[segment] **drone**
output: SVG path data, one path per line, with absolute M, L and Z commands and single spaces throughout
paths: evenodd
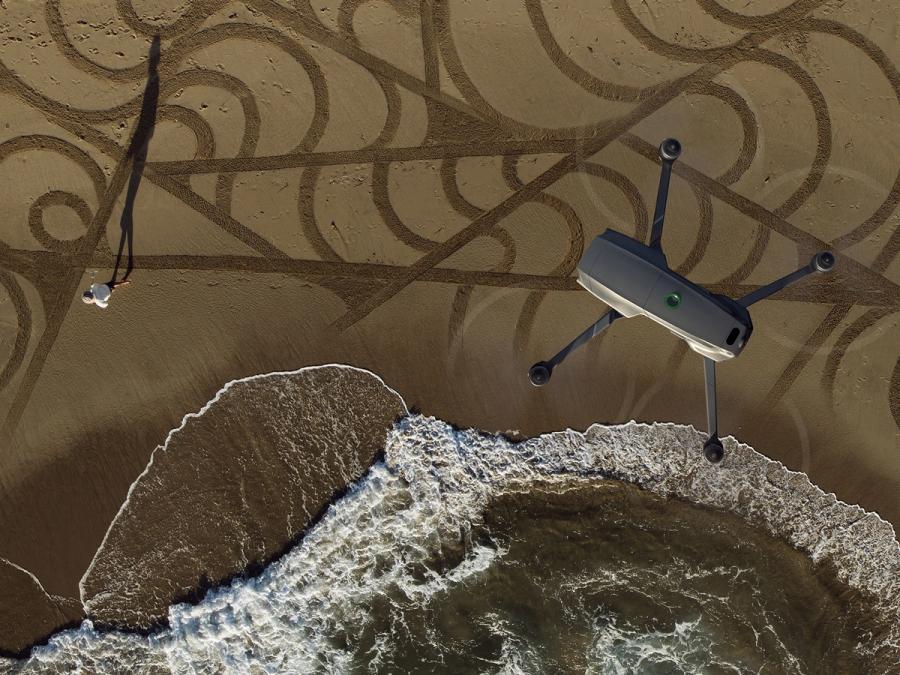
M 831 272 L 835 263 L 835 254 L 825 251 L 815 254 L 807 265 L 738 299 L 711 292 L 681 276 L 670 268 L 662 248 L 661 240 L 672 167 L 682 152 L 681 144 L 675 138 L 667 138 L 659 146 L 661 172 L 649 245 L 610 229 L 595 238 L 581 259 L 577 268 L 579 284 L 610 307 L 609 311 L 549 360 L 536 363 L 529 369 L 529 379 L 534 386 L 542 386 L 548 383 L 554 370 L 571 352 L 598 335 L 619 319 L 644 316 L 665 327 L 703 357 L 708 435 L 703 449 L 705 458 L 712 463 L 719 463 L 724 457 L 724 448 L 718 436 L 715 363 L 737 357 L 746 346 L 753 331 L 753 325 L 747 308 L 811 274 Z

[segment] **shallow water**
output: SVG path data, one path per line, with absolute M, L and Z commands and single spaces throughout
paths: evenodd
M 622 673 L 864 673 L 866 664 L 853 652 L 857 639 L 850 606 L 841 602 L 804 556 L 728 515 L 700 509 L 678 501 L 663 499 L 621 483 L 585 481 L 578 485 L 504 495 L 493 502 L 468 547 L 496 551 L 488 568 L 416 605 L 395 596 L 380 625 L 364 633 L 355 666 L 365 671 L 364 655 L 377 644 L 391 644 L 390 656 L 384 656 L 383 672 L 461 672 L 496 671 Z M 443 555 L 434 563 L 450 567 L 453 556 Z

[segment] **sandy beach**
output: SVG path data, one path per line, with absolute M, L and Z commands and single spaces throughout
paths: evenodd
M 659 172 L 655 146 L 674 135 L 685 146 L 673 180 L 663 241 L 672 268 L 715 291 L 738 297 L 802 265 L 819 249 L 837 252 L 837 268 L 753 307 L 754 337 L 742 357 L 719 368 L 719 428 L 838 496 L 900 526 L 900 173 L 900 84 L 896 10 L 887 3 L 812 1 L 754 3 L 752 16 L 736 3 L 542 3 L 387 2 L 153 1 L 105 6 L 73 0 L 0 7 L 0 389 L 0 557 L 23 571 L 20 593 L 59 598 L 37 622 L 70 621 L 82 578 L 130 488 L 168 432 L 234 379 L 331 362 L 375 372 L 414 409 L 458 425 L 520 437 L 600 423 L 670 421 L 705 427 L 701 358 L 649 320 L 623 321 L 570 359 L 541 390 L 528 384 L 528 366 L 550 356 L 607 309 L 575 283 L 574 270 L 585 245 L 608 227 L 646 240 Z M 130 285 L 115 290 L 106 309 L 81 303 L 82 291 L 129 268 Z M 153 35 L 162 38 L 158 67 L 147 68 Z

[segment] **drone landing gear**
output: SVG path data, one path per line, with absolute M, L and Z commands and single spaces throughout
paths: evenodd
M 616 311 L 611 309 L 596 322 L 585 330 L 577 337 L 548 361 L 542 361 L 535 364 L 529 369 L 529 379 L 534 386 L 542 386 L 548 383 L 554 368 L 562 362 L 573 351 L 606 329 L 612 322 L 622 316 Z
M 704 356 L 704 363 L 705 387 L 708 430 L 709 436 L 703 447 L 705 458 L 712 463 L 719 463 L 724 458 L 724 448 L 717 434 L 717 413 L 716 392 L 715 361 Z

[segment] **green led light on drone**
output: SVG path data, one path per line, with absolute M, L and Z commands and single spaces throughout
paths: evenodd
M 672 308 L 676 308 L 680 306 L 682 299 L 679 293 L 675 292 L 671 292 L 665 296 L 665 302 L 668 307 Z

